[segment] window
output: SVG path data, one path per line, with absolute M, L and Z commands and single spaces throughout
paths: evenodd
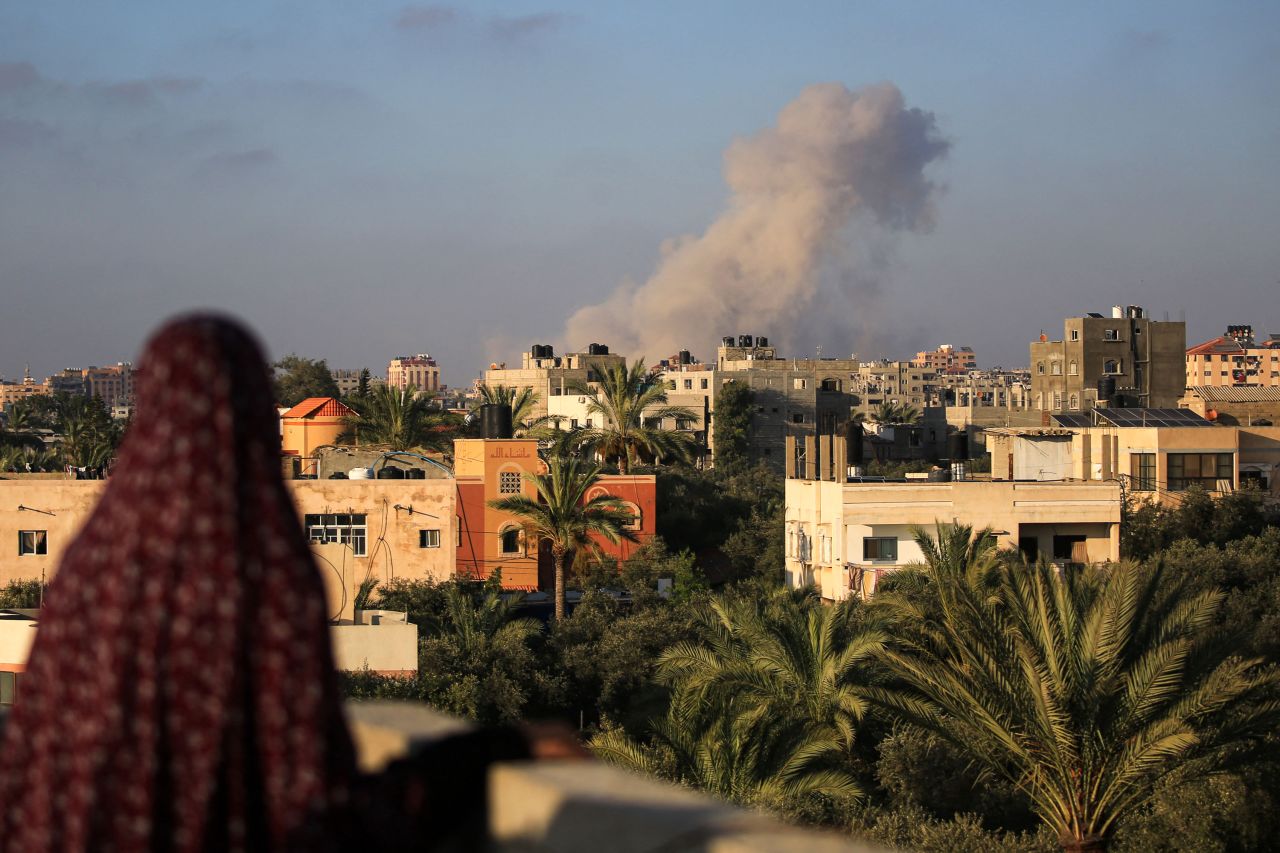
M 1085 535 L 1054 535 L 1053 540 L 1053 558 L 1058 561 L 1066 561 L 1074 563 L 1085 563 L 1089 562 Z
M 419 532 L 419 548 L 440 548 L 440 529 L 421 529 Z
M 863 539 L 863 559 L 869 561 L 897 561 L 897 539 L 893 537 L 868 537 Z
M 1218 480 L 1234 480 L 1234 461 L 1232 453 L 1169 453 L 1168 458 L 1168 474 L 1169 488 L 1174 491 L 1183 491 L 1195 484 L 1208 491 L 1215 491 Z
M 350 545 L 355 556 L 366 556 L 367 527 L 365 514 L 306 514 L 303 519 L 309 541 L 317 543 L 338 543 Z
M 708 379 L 702 378 L 700 381 L 700 389 L 704 390 L 708 389 Z
M 1068 373 L 1073 376 L 1078 375 L 1078 363 L 1073 359 L 1069 364 Z
M 575 430 L 579 428 L 579 422 L 576 418 L 570 420 L 570 425 L 571 429 L 575 429 Z
M 804 423 L 804 415 L 801 413 L 796 413 L 792 415 L 792 422 L 797 423 Z
M 1079 398 L 1077 394 L 1073 393 L 1069 397 L 1069 409 L 1074 410 L 1079 410 Z
M 692 390 L 693 386 L 693 381 L 694 380 L 690 379 L 683 380 L 683 385 L 684 389 L 688 390 Z
M 676 390 L 677 385 L 675 380 L 667 380 L 667 386 L 668 390 Z
M 1156 473 L 1155 453 L 1133 453 L 1130 456 L 1131 464 L 1132 488 L 1137 491 L 1155 491 Z
M 793 384 L 795 390 L 803 390 L 807 389 L 807 379 L 801 379 L 797 378 L 799 379 L 794 379 Z
M 18 677 L 17 673 L 4 671 L 0 673 L 0 706 L 11 706 L 14 702 L 17 690 L 17 685 Z
M 1104 363 L 1104 374 L 1118 374 L 1122 372 L 1122 365 L 1120 361 L 1108 359 Z
M 1103 339 L 1106 341 L 1119 341 L 1120 339 L 1119 329 L 1105 329 Z
M 502 471 L 499 475 L 499 488 L 498 490 L 500 494 L 519 494 L 521 491 L 521 482 L 522 480 L 520 471 Z
M 1060 362 L 1054 361 L 1051 365 L 1051 371 L 1052 375 L 1062 375 L 1062 367 Z
M 1037 365 L 1037 373 L 1041 375 L 1045 374 L 1045 367 L 1044 362 L 1039 362 Z
M 519 534 L 520 532 L 518 528 L 510 528 L 500 533 L 501 551 L 504 554 L 519 554 Z
M 1072 329 L 1070 332 L 1070 341 L 1078 341 L 1080 333 L 1078 329 Z
M 1062 410 L 1062 393 L 1056 390 L 1053 394 L 1053 410 Z
M 47 530 L 19 530 L 18 556 L 39 556 L 47 554 Z

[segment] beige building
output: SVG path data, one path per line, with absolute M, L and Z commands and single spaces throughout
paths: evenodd
M 502 386 L 515 389 L 530 389 L 538 396 L 530 416 L 535 418 L 554 413 L 569 420 L 579 417 L 584 419 L 576 399 L 579 395 L 571 387 L 576 384 L 591 384 L 597 380 L 597 369 L 606 370 L 618 364 L 627 364 L 624 356 L 610 353 L 607 345 L 591 344 L 586 352 L 568 353 L 557 356 L 550 345 L 536 345 L 523 355 L 520 368 L 508 368 L 505 363 L 493 363 L 485 373 L 482 381 L 490 387 Z M 573 398 L 561 401 L 555 398 Z
M 305 400 L 281 414 L 281 432 L 283 453 L 287 456 L 295 456 L 304 459 L 311 459 L 320 447 L 335 444 L 339 436 L 350 430 L 344 419 L 357 415 L 354 411 L 336 399 L 328 397 L 314 397 Z
M 389 361 L 386 384 L 392 388 L 399 390 L 405 390 L 411 387 L 422 392 L 437 392 L 441 390 L 440 369 L 435 359 L 428 354 L 424 353 L 411 356 L 399 356 Z
M 442 581 L 454 577 L 456 558 L 456 486 L 453 478 L 432 479 L 360 480 L 287 480 L 308 537 L 316 543 L 336 542 L 346 547 L 338 559 L 319 559 L 321 569 L 347 581 L 372 576 L 384 581 L 396 577 Z M 96 504 L 105 481 L 36 479 L 10 474 L 10 479 L 0 479 L 0 586 L 16 579 L 50 578 L 56 570 L 60 557 Z M 173 513 L 184 512 L 182 506 L 174 505 Z
M 1185 322 L 1151 321 L 1138 306 L 1115 306 L 1110 317 L 1094 313 L 1065 320 L 1062 340 L 1051 340 L 1043 333 L 1038 341 L 1030 344 L 1031 390 L 1033 409 L 1048 412 L 1085 411 L 1099 405 L 1123 403 L 1127 407 L 1173 408 L 1184 391 L 1185 361 Z
M 1068 562 L 1118 561 L 1120 544 L 1121 490 L 1117 482 L 1058 482 L 1054 483 L 969 481 L 846 482 L 842 479 L 788 478 L 785 485 L 785 581 L 790 588 L 816 587 L 827 601 L 872 594 L 883 574 L 924 559 L 912 533 L 915 526 L 931 530 L 939 523 L 959 522 L 977 530 L 989 528 L 1002 548 L 1020 550 L 1029 558 Z
M 987 430 L 987 445 L 992 461 L 992 479 L 1011 481 L 1054 481 L 1115 482 L 1132 494 L 1160 502 L 1176 502 L 1194 485 L 1212 494 L 1223 494 L 1249 485 L 1280 496 L 1280 484 L 1275 476 L 1280 467 L 1280 426 L 1216 426 L 1185 410 L 1095 410 L 1090 421 L 1081 422 L 1087 416 L 1058 416 L 1058 425 L 1045 428 Z
M 976 369 L 976 356 L 971 347 L 955 347 L 949 344 L 943 344 L 933 351 L 921 351 L 917 353 L 913 362 L 915 366 L 927 369 L 937 374 L 966 374 Z
M 46 384 L 36 383 L 32 378 L 28 368 L 21 382 L 0 382 L 0 412 L 4 412 L 13 404 L 32 397 L 52 393 L 52 388 Z
M 1187 349 L 1185 354 L 1186 386 L 1227 387 L 1254 386 L 1280 388 L 1280 340 L 1276 335 L 1261 343 L 1255 342 L 1252 325 L 1231 325 L 1225 335 Z

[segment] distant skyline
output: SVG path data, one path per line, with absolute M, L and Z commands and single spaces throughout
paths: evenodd
M 752 303 L 791 335 L 786 354 L 906 358 L 942 343 L 974 347 L 981 366 L 1025 366 L 1031 339 L 1061 334 L 1063 317 L 1139 303 L 1155 318 L 1186 316 L 1189 345 L 1220 335 L 1228 323 L 1251 323 L 1260 334 L 1280 331 L 1280 170 L 1280 5 L 1272 3 L 970 4 L 700 2 L 694 4 L 271 2 L 83 4 L 54 0 L 0 0 L 0 373 L 7 378 L 135 358 L 148 332 L 170 314 L 203 306 L 230 311 L 251 323 L 274 358 L 291 352 L 381 373 L 393 355 L 432 352 L 451 387 L 467 383 L 492 360 L 512 362 L 534 342 L 577 349 L 622 333 L 614 323 L 690 289 L 681 345 L 708 359 L 722 334 L 783 334 L 776 328 L 717 328 L 735 313 L 737 283 L 813 277 L 778 307 Z M 826 108 L 853 110 L 861 92 L 900 92 L 902 115 L 923 115 L 917 143 L 895 128 L 897 102 L 879 102 L 884 123 L 865 151 L 793 174 L 798 155 L 848 143 L 820 117 L 806 136 L 776 130 L 787 107 L 825 91 Z M 761 271 L 749 253 L 812 228 L 813 216 L 776 217 L 775 180 L 849 181 L 850 192 L 867 196 L 894 162 L 912 195 L 909 215 L 895 200 L 863 207 L 837 195 L 819 205 L 822 238 L 793 263 Z M 635 328 L 637 357 L 662 358 L 669 339 Z M 656 281 L 647 304 L 626 294 Z

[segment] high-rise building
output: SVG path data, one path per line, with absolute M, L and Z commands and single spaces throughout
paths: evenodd
M 404 390 L 412 387 L 421 392 L 438 392 L 442 387 L 440 380 L 440 369 L 435 359 L 425 352 L 410 356 L 398 356 L 390 361 L 388 366 L 387 385 L 395 389 Z
M 943 344 L 933 351 L 921 351 L 917 353 L 913 362 L 915 366 L 928 369 L 939 374 L 964 374 L 976 368 L 976 356 L 971 347 L 955 347 L 949 344 Z
M 1185 322 L 1151 320 L 1139 306 L 1114 306 L 1110 318 L 1097 313 L 1065 319 L 1063 339 L 1051 340 L 1044 334 L 1030 346 L 1032 408 L 1048 412 L 1079 411 L 1100 407 L 1175 408 L 1185 388 Z

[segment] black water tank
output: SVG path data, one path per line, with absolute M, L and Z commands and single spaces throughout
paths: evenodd
M 403 469 L 388 465 L 380 469 L 376 474 L 377 479 L 405 479 L 405 474 Z
M 481 437 L 485 439 L 509 439 L 513 437 L 512 414 L 510 406 L 503 404 L 485 404 L 479 408 L 479 417 L 481 429 Z
M 966 431 L 961 430 L 949 434 L 947 437 L 947 458 L 954 462 L 968 459 L 968 437 Z
M 846 458 L 846 465 L 861 465 L 863 460 L 863 450 L 864 432 L 861 424 L 855 421 L 848 421 L 845 426 Z
M 1097 398 L 1100 405 L 1113 401 L 1116 397 L 1116 381 L 1114 377 L 1108 376 L 1102 376 L 1097 381 Z
M 692 364 L 692 357 L 690 351 L 686 350 L 681 350 L 679 353 L 679 363 L 683 365 Z
M 425 479 L 426 470 L 419 468 L 410 468 L 405 471 L 405 479 L 420 480 Z
M 738 342 L 738 346 L 748 348 L 752 346 L 753 336 L 748 334 L 749 335 L 739 335 Z
M 333 480 L 340 479 L 348 479 L 347 473 L 340 471 L 335 471 L 329 475 L 329 479 Z
M 607 345 L 596 343 L 591 343 L 588 347 L 588 355 L 607 355 L 609 351 Z
M 768 347 L 768 337 L 758 336 L 756 339 L 756 345 L 761 348 Z
M 724 336 L 722 339 L 723 346 L 730 347 L 734 346 L 734 340 L 735 340 L 733 336 Z

